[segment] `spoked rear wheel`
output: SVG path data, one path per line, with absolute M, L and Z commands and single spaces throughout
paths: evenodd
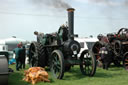
M 87 50 L 86 50 L 81 54 L 80 58 L 81 64 L 80 65 L 80 69 L 83 75 L 94 76 L 94 75 L 96 71 L 96 60 L 95 56 L 92 55 L 92 52 L 90 52 Z
M 29 61 L 30 67 L 38 66 L 38 43 L 36 42 L 32 42 L 34 43 L 31 43 L 29 50 Z
M 128 70 L 128 53 L 125 53 L 123 61 L 124 68 L 127 70 Z
M 99 55 L 100 48 L 104 47 L 103 46 L 103 43 L 98 41 L 93 45 L 92 49 L 92 53 L 93 52 L 96 59 L 97 60 L 98 60 L 102 57 Z
M 51 65 L 50 68 L 51 66 L 51 71 L 53 75 L 53 77 L 57 78 L 58 79 L 62 79 L 64 75 L 64 67 L 65 69 L 64 62 L 64 58 L 62 52 L 59 50 L 55 50 L 52 52 L 51 59 L 52 57 L 51 61 Z
M 48 61 L 49 60 L 45 58 L 47 58 L 46 52 L 46 49 L 44 48 L 42 44 L 39 44 L 38 51 L 38 66 L 45 67 Z

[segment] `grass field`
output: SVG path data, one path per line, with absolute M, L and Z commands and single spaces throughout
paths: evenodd
M 79 67 L 80 66 L 76 66 L 72 68 L 69 72 L 65 72 L 64 76 L 62 80 L 57 80 L 53 78 L 50 75 L 49 78 L 51 81 L 50 83 L 44 82 L 40 82 L 34 85 L 128 85 L 128 71 L 124 70 L 124 68 L 122 67 L 112 67 L 108 69 L 110 70 L 104 70 L 101 68 L 97 68 L 96 74 L 92 77 L 85 76 L 81 74 Z M 15 72 L 9 75 L 9 80 L 8 85 L 31 85 L 31 84 L 26 82 L 22 80 L 24 76 L 23 77 L 24 70 L 16 71 L 15 69 L 15 65 L 11 65 L 8 67 L 11 67 L 14 71 Z M 51 73 L 49 72 L 48 72 L 49 74 Z

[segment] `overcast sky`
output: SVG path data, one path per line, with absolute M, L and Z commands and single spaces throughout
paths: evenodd
M 111 32 L 116 32 L 122 27 L 128 27 L 128 0 L 0 0 L 0 39 L 8 38 L 12 36 L 14 36 L 28 40 L 35 40 L 36 38 L 33 33 L 35 30 L 40 32 L 49 33 L 57 31 L 60 25 L 64 24 L 67 20 L 67 13 L 66 9 L 69 7 L 72 7 L 76 9 L 75 12 L 75 22 L 74 26 L 75 30 L 75 33 L 82 37 L 87 37 L 91 35 L 95 36 L 95 37 L 99 34 L 105 34 Z

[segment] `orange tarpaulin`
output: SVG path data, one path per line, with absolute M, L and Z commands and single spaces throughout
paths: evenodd
M 45 70 L 44 68 L 40 67 L 32 67 L 27 70 L 25 71 L 24 72 L 25 77 L 22 79 L 28 82 L 32 82 L 30 83 L 34 84 L 41 81 L 48 82 L 50 82 L 50 80 L 48 80 L 48 74 Z

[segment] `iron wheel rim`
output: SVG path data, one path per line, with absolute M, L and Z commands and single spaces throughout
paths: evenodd
M 81 72 L 85 75 L 89 76 L 93 76 L 95 74 L 96 68 L 96 60 L 93 56 L 92 58 L 92 54 L 91 56 L 89 52 L 87 52 L 83 54 L 80 58 L 81 62 L 80 66 Z M 94 59 L 93 60 L 93 58 L 94 58 Z
M 124 67 L 127 71 L 128 69 L 128 55 L 126 55 L 124 59 Z
M 58 79 L 62 79 L 62 78 L 64 74 L 64 60 L 62 52 L 58 50 L 54 50 L 56 51 L 53 51 L 52 55 L 51 58 L 52 56 L 51 61 L 51 65 L 50 68 L 51 66 L 51 71 L 54 78 Z
M 53 56 L 54 56 L 52 60 L 52 70 L 55 78 L 56 77 L 57 78 L 58 77 L 61 70 L 60 71 L 61 67 L 60 62 L 57 54 L 54 53 Z
M 30 60 L 29 61 L 30 67 L 38 66 L 38 57 L 36 45 L 33 43 L 32 43 L 29 50 L 29 58 Z

